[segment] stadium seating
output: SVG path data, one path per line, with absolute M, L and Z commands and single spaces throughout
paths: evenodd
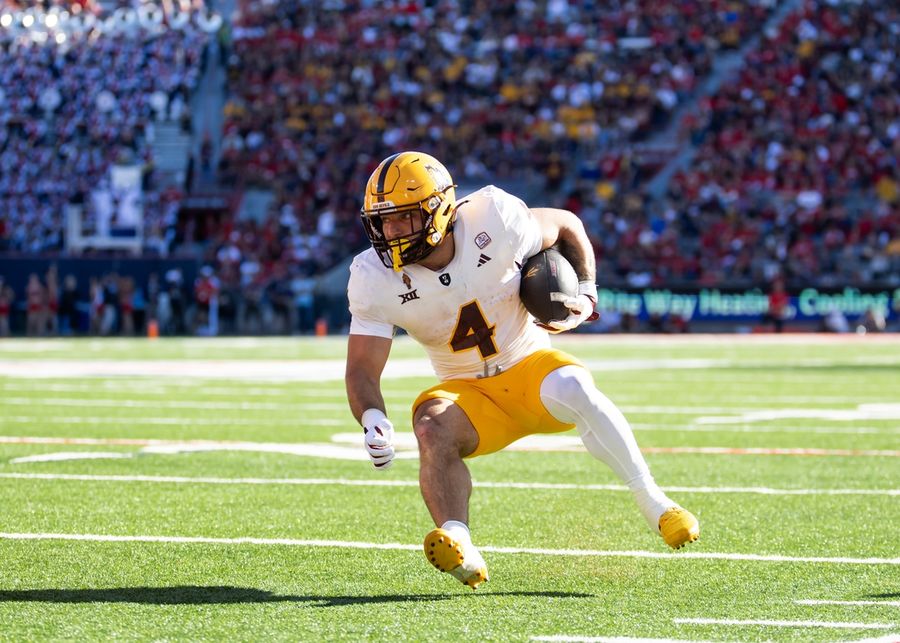
M 243 2 L 234 32 L 234 48 L 229 65 L 231 97 L 227 105 L 220 176 L 224 184 L 244 183 L 274 189 L 279 196 L 272 217 L 287 207 L 302 229 L 312 229 L 325 210 L 333 217 L 338 248 L 361 247 L 357 217 L 359 193 L 374 165 L 393 150 L 422 148 L 445 160 L 460 183 L 519 178 L 524 184 L 544 185 L 552 194 L 565 180 L 572 159 L 597 146 L 606 148 L 647 136 L 666 123 L 671 113 L 707 72 L 714 52 L 735 46 L 760 27 L 768 11 L 766 2 L 726 3 L 714 1 L 609 3 L 491 2 L 489 11 L 464 2 L 374 4 L 360 1 L 325 4 L 295 0 L 276 3 Z
M 162 238 L 157 229 L 164 224 L 166 209 L 154 189 L 152 144 L 155 122 L 182 117 L 199 77 L 199 64 L 207 35 L 189 23 L 182 28 L 151 32 L 136 24 L 130 31 L 58 31 L 58 39 L 38 39 L 35 31 L 0 28 L 0 86 L 2 90 L 0 117 L 0 210 L 4 214 L 0 233 L 0 251 L 35 253 L 62 250 L 65 205 L 75 203 L 85 206 L 85 225 L 90 226 L 99 206 L 90 194 L 109 181 L 108 170 L 114 162 L 144 166 L 146 238 Z
M 605 178 L 612 180 L 613 199 L 588 191 L 571 200 L 594 233 L 600 252 L 600 273 L 631 286 L 660 285 L 750 286 L 767 284 L 780 275 L 792 285 L 831 286 L 882 283 L 900 286 L 900 210 L 898 158 L 900 135 L 898 79 L 896 70 L 898 11 L 890 2 L 840 3 L 808 2 L 751 51 L 739 76 L 702 104 L 681 138 L 701 141 L 689 166 L 675 176 L 664 199 L 655 201 L 644 194 L 629 165 L 618 160 Z
M 764 287 L 774 280 L 825 287 L 879 283 L 900 287 L 900 132 L 897 59 L 898 8 L 886 0 L 849 3 L 807 0 L 769 26 L 774 3 L 709 0 L 607 2 L 513 1 L 470 3 L 456 0 L 374 3 L 366 0 L 259 2 L 239 1 L 229 38 L 221 41 L 227 93 L 215 173 L 222 190 L 264 189 L 275 198 L 240 221 L 226 217 L 205 228 L 203 239 L 175 227 L 184 192 L 154 185 L 152 146 L 156 119 L 180 120 L 198 84 L 207 36 L 196 28 L 41 43 L 0 28 L 0 252 L 45 253 L 63 249 L 65 203 L 84 202 L 87 226 L 95 217 L 95 193 L 113 162 L 126 158 L 146 166 L 144 246 L 163 254 L 173 245 L 214 270 L 223 302 L 221 328 L 227 332 L 312 331 L 315 317 L 329 314 L 313 303 L 312 281 L 367 245 L 358 221 L 359 193 L 377 161 L 395 150 L 420 148 L 440 157 L 464 187 L 493 181 L 520 187 L 529 203 L 570 208 L 582 218 L 595 245 L 600 281 L 610 287 Z M 710 96 L 699 95 L 724 58 L 746 55 L 738 71 Z M 191 283 L 165 279 L 161 291 L 174 285 L 191 311 Z M 653 183 L 655 173 L 678 157 L 682 168 L 666 181 Z M 171 327 L 191 331 L 189 318 Z

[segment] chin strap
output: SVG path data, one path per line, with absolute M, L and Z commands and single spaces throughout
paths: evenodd
M 400 272 L 403 265 L 401 257 L 401 252 L 399 247 L 393 247 L 390 249 L 391 255 L 392 267 L 395 272 Z

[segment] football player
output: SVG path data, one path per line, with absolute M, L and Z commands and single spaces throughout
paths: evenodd
M 388 469 L 394 457 L 392 422 L 387 418 L 379 381 L 390 352 L 395 326 L 403 329 L 426 349 L 440 383 L 421 393 L 412 405 L 412 419 L 420 457 L 420 490 L 436 527 L 425 537 L 425 553 L 431 563 L 474 589 L 488 578 L 487 567 L 470 536 L 468 506 L 472 485 L 465 459 L 492 453 L 529 434 L 564 432 L 576 426 L 588 451 L 611 468 L 630 489 L 644 518 L 669 546 L 678 548 L 700 536 L 697 518 L 664 495 L 652 476 L 623 414 L 595 386 L 591 373 L 574 357 L 551 347 L 548 331 L 536 325 L 519 298 L 520 270 L 528 258 L 551 246 L 558 247 L 580 276 L 578 295 L 565 302 L 570 316 L 561 322 L 551 322 L 551 333 L 574 329 L 593 315 L 596 297 L 594 252 L 580 220 L 567 210 L 528 207 L 522 200 L 490 185 L 458 201 L 450 174 L 440 162 L 425 153 L 406 151 L 383 159 L 367 182 L 361 217 L 372 247 L 354 258 L 348 290 L 351 321 L 346 368 L 346 384 L 350 408 L 364 430 L 366 448 L 376 469 Z

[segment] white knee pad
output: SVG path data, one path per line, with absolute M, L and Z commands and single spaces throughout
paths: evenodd
M 541 385 L 540 396 L 544 405 L 553 417 L 562 422 L 575 424 L 586 448 L 594 456 L 609 466 L 621 480 L 630 486 L 646 486 L 639 481 L 648 479 L 652 482 L 648 468 L 635 440 L 630 426 L 624 416 L 614 404 L 596 388 L 590 373 L 580 366 L 567 365 L 553 371 L 547 375 Z

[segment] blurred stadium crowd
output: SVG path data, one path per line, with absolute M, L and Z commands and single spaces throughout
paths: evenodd
M 154 123 L 166 119 L 180 120 L 188 116 L 186 108 L 198 80 L 200 57 L 207 37 L 190 24 L 184 29 L 166 29 L 156 33 L 136 25 L 132 30 L 98 34 L 98 30 L 58 32 L 62 37 L 43 40 L 27 29 L 0 29 L 0 213 L 0 250 L 33 253 L 63 250 L 64 206 L 70 203 L 86 204 L 87 221 L 112 198 L 108 189 L 110 166 L 117 163 L 138 163 L 152 170 L 153 160 L 149 146 L 154 136 Z M 148 189 L 143 206 L 148 240 L 160 237 L 166 209 L 162 191 Z M 1 3 L 10 17 L 13 3 Z M 152 172 L 146 172 L 147 187 L 152 187 Z
M 444 161 L 464 188 L 494 182 L 511 187 L 531 204 L 565 206 L 580 215 L 595 243 L 600 283 L 615 286 L 769 287 L 774 282 L 825 287 L 877 283 L 900 288 L 900 7 L 891 0 L 807 0 L 791 3 L 779 18 L 774 1 L 678 0 L 390 0 L 347 0 L 260 2 L 245 0 L 213 35 L 188 23 L 180 28 L 74 33 L 42 40 L 26 29 L 0 28 L 0 254 L 60 253 L 64 250 L 65 204 L 82 203 L 88 226 L 110 202 L 108 168 L 117 162 L 141 164 L 144 254 L 195 257 L 204 267 L 192 285 L 174 273 L 128 285 L 128 277 L 109 276 L 79 291 L 82 310 L 106 297 L 118 312 L 115 323 L 82 322 L 79 329 L 105 333 L 131 332 L 124 318 L 132 295 L 156 317 L 158 295 L 176 286 L 180 300 L 163 332 L 219 332 L 219 314 L 229 332 L 310 332 L 319 313 L 313 294 L 316 279 L 366 245 L 357 214 L 364 181 L 381 158 L 398 149 L 423 149 Z M 274 197 L 262 213 L 219 217 L 198 237 L 178 211 L 192 184 L 173 185 L 157 173 L 151 145 L 158 122 L 180 122 L 191 133 L 191 106 L 212 51 L 228 77 L 213 172 L 218 190 L 268 189 Z M 32 295 L 0 290 L 0 333 L 4 306 L 32 310 Z M 59 280 L 35 274 L 47 311 L 62 292 Z M 0 14 L 21 16 L 25 6 L 2 0 Z M 208 135 L 200 148 L 204 167 L 213 161 Z M 41 3 L 42 12 L 73 7 L 70 3 Z M 722 61 L 740 59 L 736 73 L 722 72 Z M 653 182 L 659 170 L 669 166 L 671 179 Z M 703 87 L 720 79 L 716 92 Z

